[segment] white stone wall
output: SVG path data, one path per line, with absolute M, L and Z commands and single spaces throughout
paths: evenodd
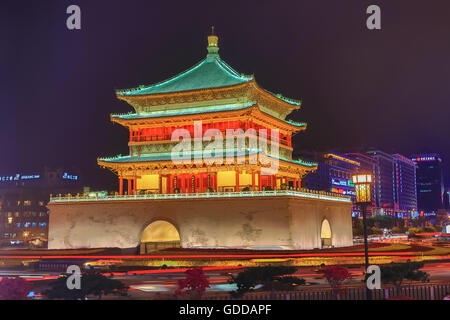
M 275 197 L 269 198 L 190 199 L 170 200 L 134 200 L 102 202 L 49 204 L 50 213 L 49 232 L 49 249 L 84 248 L 112 247 L 127 248 L 139 246 L 141 233 L 152 221 L 165 220 L 174 224 L 179 231 L 182 247 L 237 248 L 312 249 L 321 247 L 320 232 L 322 219 L 327 218 L 331 224 L 332 234 L 332 242 L 334 246 L 352 246 L 351 204 L 311 199 L 301 199 L 292 197 Z

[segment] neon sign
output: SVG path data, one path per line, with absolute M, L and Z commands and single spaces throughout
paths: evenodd
M 0 179 L 1 182 L 5 182 L 23 180 L 28 180 L 37 179 L 41 178 L 39 174 L 27 175 L 14 174 L 16 175 L 6 176 L 1 176 Z
M 340 180 L 332 178 L 332 184 L 334 185 L 341 186 L 345 186 L 354 187 L 354 185 L 352 181 L 353 180 Z
M 412 159 L 414 162 L 427 161 L 437 161 L 435 160 L 441 161 L 441 159 L 437 157 L 433 156 L 423 156 L 425 157 L 420 157 Z
M 71 175 L 66 172 L 65 171 L 62 177 L 62 179 L 71 180 L 78 180 L 78 176 L 74 175 Z

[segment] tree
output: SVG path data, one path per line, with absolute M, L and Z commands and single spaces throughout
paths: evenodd
M 324 277 L 328 282 L 330 285 L 332 289 L 333 295 L 334 295 L 336 299 L 338 299 L 342 284 L 344 281 L 351 278 L 351 274 L 349 273 L 348 269 L 342 266 L 338 265 L 334 265 L 330 266 L 326 266 L 323 271 L 324 275 Z
M 356 217 L 354 217 L 353 219 L 352 217 L 353 223 L 353 236 L 362 236 L 363 234 L 363 225 L 362 220 Z
M 397 295 L 401 295 L 401 285 L 404 280 L 416 281 L 420 281 L 424 282 L 429 281 L 429 275 L 425 272 L 418 270 L 424 267 L 424 262 L 412 262 L 409 260 L 405 263 L 393 263 L 386 265 L 380 267 L 381 275 L 381 281 L 386 284 L 389 283 L 393 284 L 396 287 Z
M 235 298 L 240 298 L 246 293 L 254 290 L 257 285 L 262 285 L 264 289 L 270 290 L 272 293 L 276 290 L 282 288 L 291 287 L 297 285 L 302 285 L 305 283 L 304 279 L 296 277 L 284 277 L 282 276 L 293 274 L 297 269 L 297 267 L 281 266 L 266 266 L 264 267 L 254 267 L 248 268 L 244 271 L 239 273 L 236 277 L 232 276 L 230 282 L 237 284 L 237 290 L 231 292 L 231 295 Z
M 69 289 L 67 285 L 67 280 L 69 276 L 66 274 L 61 276 L 51 284 L 51 288 L 43 293 L 50 299 L 85 300 L 88 295 L 94 295 L 101 299 L 103 295 L 113 294 L 118 295 L 125 296 L 127 295 L 128 287 L 120 281 L 103 275 L 95 271 L 86 271 L 81 276 L 81 284 L 80 289 Z
M 209 282 L 202 268 L 193 268 L 186 271 L 186 278 L 178 280 L 178 288 L 175 292 L 175 296 L 181 297 L 187 295 L 192 299 L 200 299 L 204 293 L 206 289 L 210 287 Z
M 0 300 L 25 300 L 30 291 L 30 287 L 29 283 L 25 280 L 19 277 L 9 278 L 4 277 L 0 282 Z

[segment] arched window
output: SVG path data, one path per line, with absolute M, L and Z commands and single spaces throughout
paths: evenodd
M 332 246 L 332 236 L 331 227 L 329 221 L 326 219 L 325 218 L 322 222 L 321 229 L 321 237 L 322 247 L 328 247 Z

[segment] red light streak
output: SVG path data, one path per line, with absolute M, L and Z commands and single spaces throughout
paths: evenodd
M 205 258 L 203 259 L 218 258 L 242 258 L 244 259 L 249 258 L 253 259 L 258 258 L 291 258 L 314 257 L 341 257 L 364 256 L 364 252 L 346 252 L 342 253 L 314 253 L 292 254 L 280 254 L 250 255 L 244 255 L 240 254 L 232 255 L 221 254 L 203 255 L 122 255 L 124 256 L 117 255 L 105 255 L 101 256 L 87 255 L 57 255 L 35 256 L 13 256 L 15 255 L 8 256 L 6 255 L 0 256 L 0 259 L 92 259 L 167 259 L 198 259 Z M 410 255 L 414 255 L 418 252 L 369 252 L 369 256 L 387 256 Z

